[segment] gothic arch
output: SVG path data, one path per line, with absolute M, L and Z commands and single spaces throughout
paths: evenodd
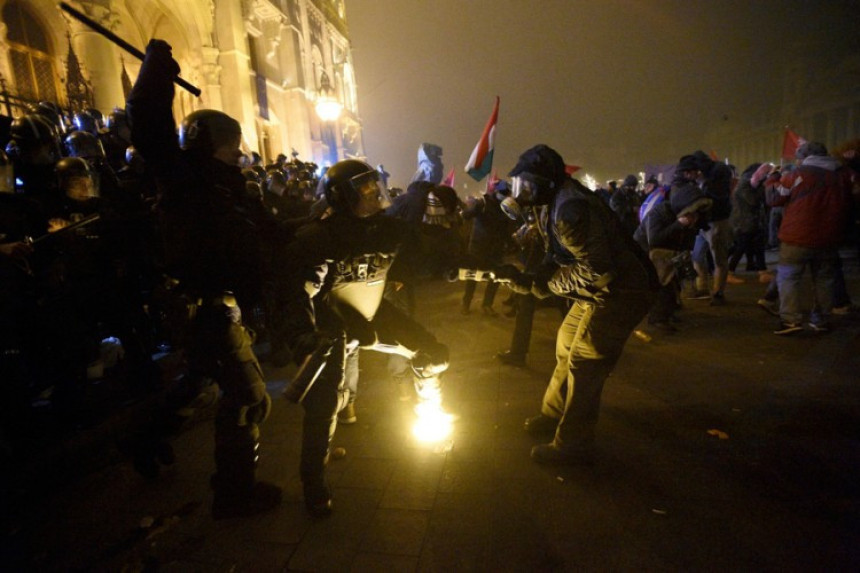
M 2 5 L 2 16 L 5 44 L 8 54 L 5 64 L 19 96 L 29 100 L 39 100 L 58 101 L 65 99 L 62 88 L 57 79 L 56 61 L 59 52 L 58 48 L 61 44 L 50 21 L 46 19 L 43 12 L 34 8 L 31 4 L 20 0 L 9 0 Z

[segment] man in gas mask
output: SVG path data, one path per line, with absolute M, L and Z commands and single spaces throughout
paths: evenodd
M 571 307 L 558 330 L 556 346 L 557 363 L 544 396 L 540 414 L 526 420 L 525 431 L 536 436 L 553 436 L 552 441 L 533 447 L 531 457 L 539 463 L 589 463 L 593 460 L 595 431 L 603 385 L 620 356 L 629 334 L 648 311 L 658 284 L 652 264 L 628 234 L 621 230 L 616 216 L 600 198 L 566 174 L 564 161 L 556 151 L 545 145 L 538 145 L 523 153 L 509 176 L 514 177 L 514 196 L 523 205 L 547 205 L 547 215 L 541 222 L 547 242 L 547 257 L 536 273 L 526 275 L 509 266 L 498 270 L 496 277 L 509 280 L 514 290 L 544 298 L 552 293 L 570 299 Z
M 287 397 L 302 403 L 304 414 L 300 472 L 306 506 L 311 515 L 323 517 L 331 513 L 331 493 L 325 482 L 324 471 L 337 421 L 336 415 L 350 400 L 344 374 L 347 357 L 359 348 L 404 355 L 411 359 L 413 369 L 432 387 L 420 388 L 418 395 L 438 393 L 437 375 L 447 368 L 448 350 L 430 333 L 383 298 L 387 277 L 401 246 L 415 244 L 412 225 L 382 213 L 387 195 L 379 183 L 379 172 L 362 161 L 349 159 L 338 162 L 328 169 L 321 182 L 328 208 L 316 219 L 299 229 L 295 241 L 287 247 L 285 260 L 292 261 L 284 276 L 289 339 L 297 363 L 306 365 L 299 371 L 321 372 L 305 386 L 299 387 L 300 375 L 286 390 Z

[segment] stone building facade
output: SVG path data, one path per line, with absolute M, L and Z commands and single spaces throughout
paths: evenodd
M 773 105 L 757 124 L 740 126 L 729 123 L 712 129 L 706 136 L 709 145 L 741 170 L 751 163 L 767 161 L 779 164 L 785 130 L 789 129 L 808 141 L 820 141 L 832 150 L 851 140 L 860 138 L 860 54 L 852 54 L 829 66 L 819 66 L 810 58 L 796 58 L 784 63 L 781 84 L 766 87 L 773 93 Z
M 150 38 L 164 39 L 172 45 L 174 57 L 182 68 L 181 77 L 202 90 L 199 99 L 178 87 L 173 111 L 177 121 L 195 109 L 212 108 L 226 112 L 242 123 L 246 151 L 257 151 L 267 160 L 296 151 L 300 159 L 325 166 L 345 157 L 363 157 L 362 131 L 358 111 L 355 78 L 345 14 L 345 0 L 76 0 L 69 4 L 143 52 Z M 82 82 L 92 107 L 104 113 L 124 106 L 125 92 L 139 70 L 140 62 L 100 35 L 59 10 L 56 0 L 0 0 L 0 71 L 3 90 L 12 104 L 0 113 L 18 115 L 26 101 L 55 101 L 67 108 L 77 105 Z M 315 103 L 326 80 L 344 109 L 338 120 L 322 121 L 315 112 Z M 70 59 L 80 63 L 83 82 L 67 77 Z

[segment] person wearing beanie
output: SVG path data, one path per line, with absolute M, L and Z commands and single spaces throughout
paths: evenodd
M 610 207 L 616 214 L 621 222 L 622 228 L 632 236 L 639 224 L 638 215 L 638 211 L 641 203 L 637 190 L 639 181 L 637 177 L 631 174 L 626 176 L 622 183 L 621 187 L 614 192 L 610 199 Z
M 648 323 L 653 327 L 663 332 L 672 333 L 678 330 L 673 323 L 677 320 L 674 313 L 677 308 L 683 274 L 683 267 L 677 262 L 681 253 L 689 253 L 693 246 L 699 227 L 699 221 L 704 218 L 712 203 L 696 183 L 697 169 L 680 171 L 681 176 L 674 183 L 668 198 L 653 207 L 648 213 L 634 234 L 634 238 L 649 255 L 655 266 L 661 286 L 657 299 L 649 312 Z
M 780 304 L 780 323 L 773 333 L 785 336 L 803 330 L 803 312 L 800 301 L 800 283 L 805 270 L 809 268 L 813 285 L 813 298 L 808 326 L 815 332 L 826 332 L 830 326 L 829 321 L 833 305 L 833 294 L 839 260 L 838 248 L 844 240 L 853 215 L 853 203 L 850 172 L 835 158 L 828 155 L 826 147 L 819 142 L 809 142 L 800 146 L 796 155 L 799 162 L 796 168 L 782 177 L 772 204 L 785 207 L 779 234 L 780 246 L 777 276 Z
M 732 239 L 729 218 L 731 211 L 731 187 L 733 175 L 731 167 L 722 162 L 715 161 L 699 149 L 691 155 L 689 160 L 696 164 L 701 172 L 701 186 L 705 193 L 714 202 L 707 218 L 707 224 L 700 229 L 693 252 L 693 261 L 697 274 L 696 284 L 697 298 L 709 296 L 711 306 L 721 306 L 725 304 L 724 290 L 728 273 L 728 254 Z M 713 261 L 713 280 L 708 291 L 708 256 L 709 252 Z
M 603 386 L 622 353 L 626 340 L 652 304 L 659 285 L 654 267 L 640 247 L 621 229 L 617 218 L 601 199 L 565 172 L 563 159 L 554 149 L 542 144 L 525 151 L 509 174 L 513 178 L 514 198 L 522 205 L 546 206 L 547 214 L 540 222 L 547 252 L 546 261 L 533 273 L 526 274 L 509 264 L 496 272 L 516 292 L 545 298 L 553 294 L 569 299 L 570 308 L 558 330 L 556 345 L 557 362 L 545 392 L 539 414 L 526 420 L 524 429 L 533 436 L 552 438 L 549 442 L 534 446 L 530 456 L 539 463 L 590 464 L 594 459 L 595 432 Z
M 772 279 L 772 275 L 768 274 L 765 259 L 766 231 L 766 204 L 763 183 L 773 166 L 769 163 L 753 163 L 744 170 L 737 187 L 732 196 L 732 212 L 730 218 L 734 239 L 734 250 L 729 259 L 727 283 L 736 284 L 745 283 L 744 279 L 734 274 L 740 259 L 745 255 L 747 259 L 747 270 L 759 272 L 759 282 L 766 283 Z

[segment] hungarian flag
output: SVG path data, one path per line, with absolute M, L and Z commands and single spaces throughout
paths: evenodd
M 492 114 L 484 129 L 483 133 L 472 153 L 465 167 L 465 172 L 475 180 L 479 181 L 488 175 L 492 167 L 494 148 L 495 131 L 497 122 L 499 107 L 499 97 L 497 96 Z
M 790 129 L 785 130 L 781 156 L 782 159 L 794 160 L 796 155 L 797 150 L 802 144 L 807 143 L 805 139 L 801 137 Z
M 450 187 L 454 189 L 455 175 L 455 168 L 452 168 L 448 174 L 445 178 L 441 183 L 441 185 Z

